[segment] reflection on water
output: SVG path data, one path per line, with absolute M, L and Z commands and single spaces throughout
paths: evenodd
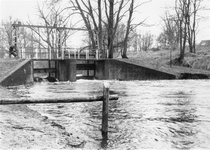
M 111 81 L 111 92 L 119 94 L 119 100 L 110 102 L 109 115 L 109 132 L 107 144 L 108 144 L 106 149 L 155 149 L 210 149 L 210 102 L 209 98 L 210 80 L 187 80 L 177 81 L 179 80 L 169 81 L 129 81 L 125 82 L 119 81 Z M 74 128 L 78 134 L 83 135 L 87 138 L 87 144 L 89 149 L 99 149 L 104 145 L 100 131 L 101 127 L 101 119 L 102 102 L 96 102 L 94 103 L 52 104 L 39 104 L 29 105 L 29 107 L 40 112 L 42 114 L 60 124 L 71 131 L 71 128 Z M 38 83 L 30 87 L 18 86 L 18 93 L 24 96 L 35 97 L 50 97 L 75 96 L 95 94 L 102 94 L 102 81 L 88 81 L 82 80 L 75 83 Z

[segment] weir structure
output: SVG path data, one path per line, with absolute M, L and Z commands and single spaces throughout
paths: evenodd
M 31 25 L 25 25 L 20 22 L 16 22 L 12 25 L 14 29 L 14 39 L 13 43 L 18 59 L 31 59 L 32 61 L 33 72 L 35 77 L 39 74 L 46 74 L 50 77 L 54 77 L 61 81 L 76 81 L 76 74 L 79 74 L 79 78 L 88 78 L 92 79 L 95 75 L 95 60 L 100 59 L 100 49 L 91 49 L 93 50 L 87 49 L 82 49 L 68 48 L 66 44 L 67 38 L 66 34 L 66 30 L 85 31 L 94 32 L 95 36 L 96 44 L 98 39 L 97 36 L 97 31 L 93 30 L 90 31 L 86 29 L 81 28 L 61 27 L 56 26 L 58 25 L 53 26 Z M 18 33 L 20 27 L 25 27 L 31 29 L 32 33 L 31 46 L 29 47 L 20 47 L 18 44 Z M 50 42 L 50 34 L 47 35 L 47 48 L 41 47 L 40 37 L 41 37 L 39 29 L 43 29 L 49 32 L 54 31 L 55 37 L 55 43 L 52 45 Z M 39 38 L 38 47 L 34 47 L 34 43 L 33 32 L 37 34 Z M 34 30 L 38 28 L 38 31 Z M 107 54 L 108 57 L 108 51 Z
M 132 80 L 147 80 L 170 79 L 175 79 L 177 75 L 157 70 L 143 66 L 130 63 L 117 59 L 108 59 L 108 50 L 106 53 L 106 58 L 101 58 L 101 49 L 90 50 L 90 49 L 83 50 L 67 48 L 65 44 L 61 43 L 62 39 L 61 34 L 64 34 L 63 31 L 68 30 L 88 31 L 90 30 L 79 28 L 60 27 L 54 26 L 26 25 L 17 22 L 13 24 L 15 32 L 14 45 L 17 52 L 18 58 L 23 59 L 31 59 L 33 71 L 32 70 L 33 78 L 38 76 L 41 74 L 45 74 L 45 76 L 57 78 L 60 81 L 69 81 L 73 82 L 80 78 L 91 79 L 103 79 Z M 42 49 L 39 44 L 38 48 L 33 47 L 33 41 L 32 44 L 31 49 L 19 48 L 18 45 L 18 27 L 25 27 L 30 28 L 33 32 L 33 28 L 52 30 L 58 31 L 57 42 L 58 46 L 49 48 L 49 44 L 47 49 Z M 92 30 L 89 32 L 98 32 L 93 30 Z M 96 33 L 96 42 L 98 39 Z M 63 40 L 65 42 L 67 40 Z
M 173 74 L 163 72 L 150 68 L 122 61 L 123 60 L 105 58 L 101 59 L 99 56 L 100 50 L 96 50 L 93 54 L 88 51 L 84 51 L 82 54 L 80 51 L 69 51 L 66 49 L 58 49 L 55 54 L 50 51 L 41 51 L 41 49 L 32 49 L 32 51 L 27 52 L 23 50 L 25 49 L 18 50 L 17 41 L 17 28 L 25 25 L 18 24 L 14 24 L 15 30 L 15 45 L 17 52 L 19 58 L 25 60 L 5 76 L 0 82 L 0 85 L 7 86 L 13 85 L 24 84 L 34 82 L 34 78 L 35 74 L 47 73 L 48 76 L 58 78 L 59 81 L 69 81 L 73 82 L 82 77 L 85 78 L 93 78 L 101 80 L 111 80 L 115 79 L 120 80 L 147 80 L 170 79 L 174 79 L 177 77 Z M 59 103 L 86 102 L 103 101 L 102 116 L 102 127 L 103 145 L 107 145 L 108 133 L 108 122 L 109 100 L 117 100 L 119 96 L 115 95 L 110 95 L 109 90 L 109 84 L 105 83 L 103 86 L 103 97 L 97 97 L 93 96 L 89 97 L 69 98 L 63 98 L 61 99 L 57 98 L 47 99 L 43 98 L 41 99 L 19 98 L 14 98 L 8 99 L 4 98 L 0 98 L 0 105 L 19 104 L 44 103 Z M 42 26 L 34 26 L 42 28 Z M 53 27 L 46 27 L 49 28 L 55 28 Z

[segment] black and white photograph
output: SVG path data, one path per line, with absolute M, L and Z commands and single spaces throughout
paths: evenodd
M 210 150 L 210 0 L 0 0 L 0 150 Z

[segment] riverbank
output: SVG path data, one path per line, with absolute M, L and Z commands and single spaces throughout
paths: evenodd
M 67 131 L 63 126 L 56 123 L 50 120 L 45 116 L 41 116 L 39 113 L 28 108 L 27 105 L 0 105 L 0 135 L 1 150 L 8 150 L 13 149 L 17 150 L 32 149 L 43 149 L 47 150 L 58 149 L 67 149 L 75 147 L 80 148 L 84 147 L 85 141 L 76 133 L 74 133 L 73 128 L 71 131 Z M 0 86 L 1 99 L 6 98 L 10 98 L 18 96 L 8 91 L 8 90 Z
M 11 150 L 9 149 L 21 150 L 30 149 L 35 150 L 40 149 L 51 150 L 64 149 L 76 148 L 80 148 L 84 147 L 85 140 L 80 138 L 80 135 L 74 132 L 73 128 L 70 132 L 62 126 L 50 120 L 45 116 L 41 116 L 39 113 L 28 108 L 27 105 L 0 105 L 0 150 Z M 0 59 L 0 78 L 4 77 L 12 68 L 19 64 L 23 60 L 11 59 Z M 0 99 L 17 97 L 16 93 L 12 93 L 6 88 L 0 86 Z

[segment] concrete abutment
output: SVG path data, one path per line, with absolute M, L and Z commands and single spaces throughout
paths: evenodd
M 130 63 L 119 60 L 113 59 L 108 59 L 106 60 L 100 60 L 96 61 L 96 73 L 95 78 L 97 79 L 104 80 L 108 79 L 113 80 L 126 80 L 124 81 L 133 80 L 155 80 L 172 79 L 176 79 L 176 75 L 165 72 L 142 66 Z

